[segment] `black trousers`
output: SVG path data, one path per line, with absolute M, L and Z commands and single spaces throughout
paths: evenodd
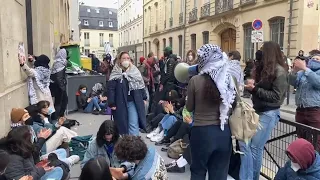
M 169 139 L 173 137 L 173 142 L 174 142 L 180 139 L 183 139 L 184 136 L 190 133 L 191 127 L 189 124 L 185 123 L 181 120 L 178 120 L 168 131 L 166 136 L 165 137 L 166 140 L 171 140 Z
M 226 124 L 223 132 L 220 128 L 220 125 L 212 125 L 208 126 L 193 126 L 191 131 L 190 142 L 192 161 L 190 168 L 191 172 L 191 180 L 206 180 L 206 175 L 208 171 L 209 176 L 208 180 L 223 180 L 227 179 L 229 166 L 230 158 L 232 152 L 231 133 L 229 126 Z
M 57 88 L 54 96 L 55 97 L 54 106 L 56 111 L 55 114 L 56 119 L 60 118 L 58 117 L 63 117 L 65 114 L 66 108 L 67 110 L 68 98 L 67 93 L 66 91 L 59 88 Z

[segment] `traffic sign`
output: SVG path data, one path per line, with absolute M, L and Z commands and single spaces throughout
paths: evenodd
M 257 19 L 252 22 L 252 26 L 254 30 L 258 30 L 262 29 L 263 24 L 261 20 L 259 19 Z
M 251 39 L 251 43 L 259 43 L 263 42 L 263 31 L 258 31 L 254 30 L 253 32 L 252 30 Z

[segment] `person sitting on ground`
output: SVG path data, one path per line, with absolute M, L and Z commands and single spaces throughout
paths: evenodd
M 169 129 L 178 121 L 182 121 L 182 112 L 184 108 L 185 101 L 184 97 L 180 102 L 172 101 L 174 102 L 168 102 L 164 103 L 164 111 L 167 113 L 159 123 L 158 127 L 153 131 L 149 134 L 148 133 L 147 138 L 149 138 L 154 142 L 160 143 L 164 138 L 167 134 Z
M 88 113 L 102 114 L 105 112 L 101 111 L 102 109 L 106 107 L 106 103 L 102 103 L 107 100 L 107 97 L 105 96 L 98 97 L 98 96 L 91 97 L 87 97 L 87 87 L 84 85 L 80 85 L 77 92 L 76 93 L 76 98 L 78 109 L 78 111 Z M 94 109 L 98 109 L 98 111 L 94 111 Z M 100 108 L 101 110 L 99 110 Z
M 127 164 L 125 164 L 120 168 L 110 168 L 112 176 L 118 179 L 143 180 L 143 179 L 164 180 L 168 180 L 167 174 L 164 161 L 162 157 L 157 153 L 154 147 L 150 147 L 148 148 L 144 141 L 138 136 L 132 136 L 124 135 L 120 140 L 115 147 L 115 152 L 117 156 L 120 160 L 129 162 L 134 164 L 134 167 Z
M 101 157 L 96 157 L 98 158 L 90 159 L 82 169 L 81 174 L 79 178 L 79 180 L 89 180 L 87 179 L 94 180 L 115 180 L 112 176 L 109 168 L 109 164 L 106 160 L 105 158 Z
M 81 163 L 81 167 L 83 168 L 87 162 L 91 159 L 97 158 L 99 156 L 105 158 L 108 163 L 110 167 L 119 167 L 120 163 L 116 156 L 115 157 L 114 148 L 115 145 L 118 141 L 120 136 L 118 132 L 118 130 L 114 122 L 114 121 L 109 120 L 105 120 L 101 125 L 97 133 L 97 134 L 96 138 L 91 141 L 84 156 L 84 158 Z
M 96 83 L 92 88 L 92 90 L 89 95 L 90 102 L 93 99 L 95 99 L 95 103 L 98 98 L 99 108 L 97 105 L 97 107 L 92 105 L 88 107 L 88 111 L 91 112 L 96 115 L 101 114 L 102 114 L 105 112 L 103 111 L 106 107 L 106 103 L 107 98 L 104 94 L 105 89 L 102 83 Z M 91 108 L 92 106 L 92 110 Z
M 5 174 L 6 178 L 11 179 L 19 179 L 26 175 L 32 176 L 33 180 L 43 180 L 54 179 L 61 180 L 63 175 L 63 170 L 59 167 L 54 168 L 50 167 L 46 164 L 41 167 L 37 167 L 35 164 L 33 155 L 35 147 L 32 141 L 32 136 L 30 128 L 27 126 L 22 126 L 14 128 L 10 131 L 6 137 L 0 140 L 1 146 L 6 148 L 10 155 L 10 161 L 7 167 Z
M 319 152 L 316 152 L 314 147 L 311 143 L 306 140 L 301 138 L 296 140 L 289 145 L 287 149 L 286 153 L 290 160 L 286 162 L 285 166 L 281 168 L 280 168 L 275 177 L 275 180 L 319 180 L 320 178 L 320 157 L 318 153 Z
M 41 151 L 42 155 L 47 154 L 57 149 L 62 145 L 65 144 L 67 150 L 68 144 L 71 140 L 71 138 L 76 137 L 77 133 L 63 126 L 62 126 L 65 120 L 65 118 L 64 117 L 60 117 L 58 121 L 59 122 L 52 121 L 50 117 L 50 112 L 49 105 L 50 107 L 50 102 L 46 101 L 39 101 L 36 106 L 34 105 L 30 106 L 26 108 L 28 111 L 32 116 L 32 120 L 33 122 L 31 126 L 35 133 L 36 134 L 37 134 L 43 129 L 50 129 L 52 132 L 52 136 L 47 139 L 44 146 L 42 147 Z

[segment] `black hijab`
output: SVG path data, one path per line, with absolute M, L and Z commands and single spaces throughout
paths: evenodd
M 34 64 L 35 67 L 37 67 L 41 66 L 46 68 L 49 69 L 49 66 L 50 60 L 47 56 L 42 54 L 42 55 L 39 56 L 35 58 L 36 60 Z

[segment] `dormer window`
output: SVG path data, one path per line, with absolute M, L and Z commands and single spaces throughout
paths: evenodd
M 112 15 L 112 11 L 109 11 L 109 14 Z
M 111 22 L 109 22 L 109 27 L 113 27 L 113 23 Z
M 86 11 L 90 13 L 92 11 L 90 9 L 86 9 L 88 10 Z
M 96 9 L 96 13 L 100 13 L 100 9 Z
M 84 20 L 84 24 L 85 26 L 89 26 L 89 24 L 88 20 Z
M 99 26 L 102 27 L 104 26 L 103 21 L 99 21 Z

